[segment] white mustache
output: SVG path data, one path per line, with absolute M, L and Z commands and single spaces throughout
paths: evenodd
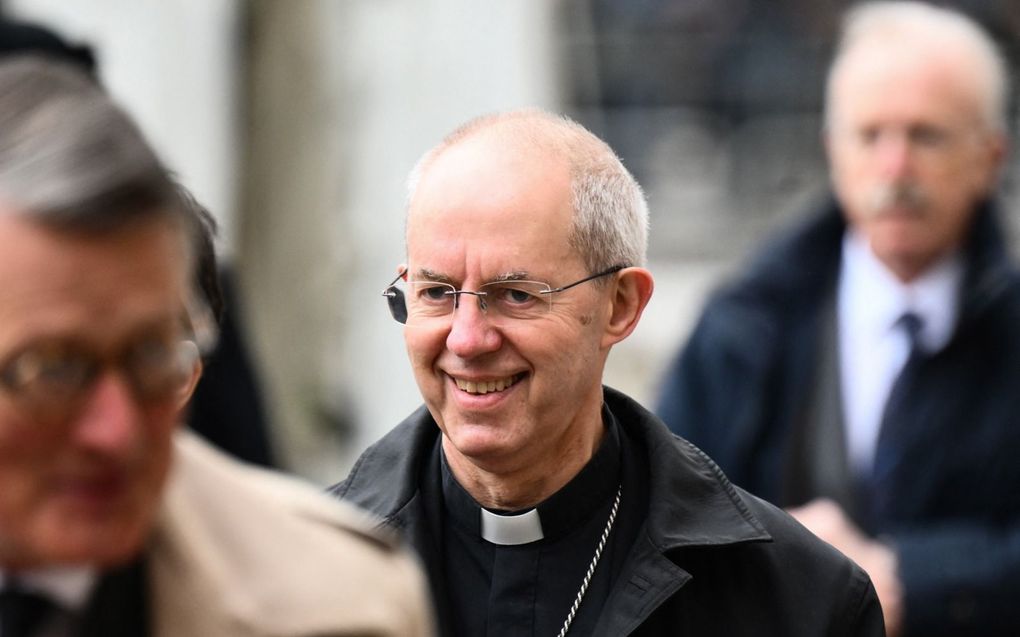
M 914 183 L 891 183 L 877 186 L 870 194 L 867 203 L 867 211 L 870 217 L 880 217 L 890 212 L 891 209 L 904 210 L 919 216 L 925 212 L 930 198 L 924 188 Z

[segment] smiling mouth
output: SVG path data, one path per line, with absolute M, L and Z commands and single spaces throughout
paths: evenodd
M 509 388 L 519 380 L 523 375 L 519 374 L 513 376 L 485 381 L 470 381 L 454 378 L 456 384 L 459 389 L 470 394 L 485 394 L 495 392 L 499 392 Z

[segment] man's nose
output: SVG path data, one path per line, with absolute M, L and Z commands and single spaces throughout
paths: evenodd
M 903 177 L 909 173 L 912 161 L 913 150 L 911 142 L 907 134 L 899 132 L 892 132 L 882 135 L 877 145 L 877 155 L 876 159 L 882 176 L 892 181 Z
M 483 309 L 484 297 L 472 294 L 461 294 L 452 314 L 450 330 L 446 340 L 448 350 L 462 358 L 471 358 L 478 355 L 498 350 L 501 344 L 501 335 L 492 323 L 491 318 Z
M 110 453 L 121 451 L 131 446 L 137 438 L 142 426 L 142 411 L 129 382 L 121 373 L 105 369 L 96 381 L 89 396 L 76 416 L 74 426 L 74 435 L 78 443 L 89 448 Z

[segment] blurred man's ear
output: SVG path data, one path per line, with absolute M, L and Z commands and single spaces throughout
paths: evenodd
M 636 327 L 643 311 L 650 299 L 654 288 L 654 281 L 650 271 L 639 267 L 628 267 L 621 271 L 613 285 L 613 293 L 610 299 L 611 307 L 602 342 L 603 347 L 609 347 L 626 338 Z
M 190 378 L 187 384 L 181 389 L 177 398 L 177 409 L 183 410 L 193 395 L 202 374 L 204 368 L 201 358 L 197 358 L 193 366 Z
M 988 153 L 990 160 L 995 182 L 999 179 L 1010 154 L 1010 145 L 1008 135 L 1002 134 L 993 134 L 988 141 Z M 994 187 L 993 183 L 990 187 Z

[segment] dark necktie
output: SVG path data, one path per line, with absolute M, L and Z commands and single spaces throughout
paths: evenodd
M 919 345 L 919 338 L 923 325 L 922 318 L 911 312 L 907 312 L 897 321 L 896 326 L 904 331 L 908 339 L 910 348 L 907 360 L 892 386 L 883 413 L 872 471 L 869 482 L 869 502 L 867 508 L 871 510 L 870 522 L 874 524 L 887 519 L 894 507 L 893 479 L 902 462 L 909 419 L 911 389 L 923 358 L 923 353 Z
M 20 588 L 16 585 L 9 585 L 0 591 L 0 636 L 5 637 L 32 637 L 54 608 L 52 602 L 45 596 L 34 592 L 30 592 Z

